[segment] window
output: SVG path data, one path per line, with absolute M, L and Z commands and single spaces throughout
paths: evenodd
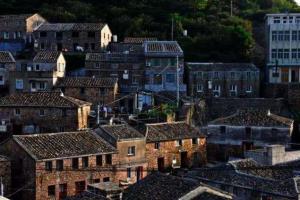
M 35 71 L 40 71 L 40 67 L 37 63 L 35 66 Z
M 161 74 L 157 74 L 155 75 L 154 76 L 154 84 L 161 85 L 162 83 L 162 75 Z
M 73 158 L 72 161 L 72 169 L 78 169 L 79 167 L 79 159 L 77 158 Z
M 96 156 L 96 165 L 98 166 L 102 166 L 103 165 L 102 156 L 103 155 L 100 155 Z
M 48 196 L 55 196 L 55 185 L 51 185 L 49 186 L 48 187 Z
M 155 149 L 159 149 L 160 147 L 160 143 L 159 142 L 155 142 L 154 147 Z
M 220 132 L 221 134 L 225 134 L 226 132 L 226 126 L 220 126 Z
M 235 72 L 230 72 L 230 77 L 231 79 L 235 79 Z
M 103 177 L 103 182 L 109 182 L 110 180 L 110 178 L 109 177 L 105 177 L 104 179 Z
M 230 91 L 232 92 L 236 92 L 237 90 L 237 86 L 235 85 L 230 85 Z
M 289 49 L 284 49 L 284 59 L 289 59 L 290 55 L 289 57 Z
M 80 94 L 83 95 L 85 94 L 85 88 L 80 88 Z
M 291 55 L 292 59 L 297 59 L 297 49 L 292 49 L 292 54 Z
M 176 146 L 182 146 L 182 140 L 176 140 Z
M 86 184 L 85 181 L 77 181 L 79 182 L 75 182 L 75 193 L 78 194 L 79 194 L 85 191 Z
M 107 165 L 111 165 L 112 163 L 112 156 L 113 155 L 109 154 L 108 155 L 107 154 L 105 158 L 105 162 Z
M 280 59 L 284 58 L 283 57 L 283 49 L 278 49 L 278 53 L 277 57 Z
M 251 78 L 251 72 L 246 72 L 246 76 L 247 80 L 250 80 Z
M 128 155 L 130 156 L 134 156 L 135 154 L 135 146 L 130 146 L 132 147 L 128 147 Z
M 283 41 L 284 39 L 284 31 L 278 31 L 278 39 L 279 41 Z
M 290 31 L 285 31 L 284 41 L 285 40 L 286 41 L 290 40 Z
M 193 138 L 192 141 L 193 146 L 194 145 L 198 144 L 198 138 Z
M 22 90 L 24 86 L 23 85 L 23 79 L 16 79 L 16 89 L 18 90 Z
M 169 83 L 174 83 L 175 81 L 175 74 L 166 74 L 166 82 Z
M 40 82 L 39 87 L 40 90 L 46 90 L 46 82 Z
M 20 113 L 20 109 L 16 108 L 15 110 L 15 114 L 16 116 L 20 116 L 21 112 Z
M 132 83 L 134 84 L 138 84 L 139 82 L 139 76 L 132 76 Z
M 46 161 L 45 164 L 45 170 L 48 171 L 52 171 L 52 161 Z
M 292 39 L 293 41 L 297 41 L 297 31 L 292 31 Z
M 220 89 L 220 85 L 213 85 L 213 91 L 219 91 Z
M 127 168 L 127 178 L 131 178 L 131 168 Z
M 61 171 L 63 170 L 63 160 L 57 160 L 56 163 L 56 170 Z
M 214 72 L 214 79 L 218 79 L 219 77 L 219 72 Z
M 277 31 L 272 31 L 272 41 L 276 41 L 277 39 Z
M 9 33 L 8 32 L 4 32 L 4 39 L 9 39 Z
M 59 184 L 59 195 L 60 199 L 64 199 L 67 195 L 67 184 Z
M 247 85 L 246 87 L 246 91 L 247 93 L 251 93 L 252 91 L 252 86 L 251 85 Z
M 47 37 L 47 32 L 43 31 L 41 32 L 40 33 L 40 37 Z
M 203 85 L 201 84 L 197 84 L 197 92 L 203 92 Z
M 100 183 L 100 179 L 95 179 L 94 178 L 93 183 Z
M 39 115 L 42 116 L 46 115 L 45 114 L 45 110 L 44 109 L 40 109 L 39 111 Z
M 72 37 L 74 38 L 78 38 L 79 36 L 79 32 L 75 31 L 72 32 Z
M 87 157 L 83 157 L 82 160 L 82 166 L 83 168 L 87 168 L 89 165 L 89 158 Z

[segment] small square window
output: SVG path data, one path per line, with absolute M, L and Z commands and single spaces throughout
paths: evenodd
M 52 161 L 46 161 L 45 163 L 45 167 L 46 171 L 52 171 Z
M 63 170 L 63 160 L 57 160 L 56 163 L 56 170 L 61 171 Z
M 45 110 L 44 109 L 40 109 L 39 111 L 39 115 L 42 116 L 46 115 L 45 114 Z
M 182 146 L 182 140 L 176 140 L 176 146 Z
M 159 149 L 160 147 L 160 143 L 159 142 L 155 142 L 154 147 L 155 149 Z
M 111 165 L 112 163 L 112 155 L 111 154 L 107 154 L 105 158 L 106 163 L 107 165 Z
M 79 167 L 79 159 L 77 158 L 73 158 L 72 161 L 72 169 L 78 169 Z
M 93 183 L 100 183 L 100 179 L 95 179 L 94 178 Z
M 194 145 L 198 144 L 198 138 L 193 138 L 192 141 L 193 146 Z
M 103 177 L 103 182 L 109 182 L 110 180 L 110 178 L 109 177 L 105 177 L 104 179 Z
M 130 156 L 134 156 L 135 154 L 135 146 L 130 146 L 132 147 L 128 147 L 128 155 Z
M 89 158 L 87 157 L 83 157 L 82 160 L 82 166 L 83 168 L 87 168 L 89 165 Z

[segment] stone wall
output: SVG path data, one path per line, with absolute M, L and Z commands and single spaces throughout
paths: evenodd
M 164 141 L 160 142 L 159 147 L 159 149 L 155 149 L 155 143 L 147 143 L 146 148 L 146 156 L 149 170 L 158 169 L 158 158 L 164 158 L 164 166 L 166 169 L 172 167 L 172 161 L 174 157 L 176 160 L 176 165 L 180 166 L 181 160 L 180 152 L 185 151 L 187 152 L 188 165 L 189 167 L 194 166 L 199 166 L 206 163 L 206 139 L 204 138 L 199 138 L 198 143 L 199 144 L 192 144 L 192 139 L 186 139 L 182 140 L 182 146 L 176 146 L 175 140 L 169 141 Z M 196 159 L 194 159 L 194 153 L 198 153 Z
M 0 176 L 2 180 L 2 183 L 4 187 L 3 191 L 5 196 L 11 193 L 11 163 L 9 159 L 10 158 L 5 157 L 0 155 Z

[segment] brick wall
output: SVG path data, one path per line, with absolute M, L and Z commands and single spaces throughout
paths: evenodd
M 9 159 L 9 158 L 4 157 L 0 156 L 0 176 L 2 179 L 2 183 L 4 187 L 4 196 L 5 196 L 11 193 L 11 163 Z
M 158 170 L 158 163 L 157 159 L 163 157 L 164 159 L 164 164 L 165 168 L 169 168 L 172 167 L 172 161 L 175 156 L 177 163 L 176 165 L 180 165 L 181 161 L 180 151 L 185 151 L 187 152 L 188 166 L 199 165 L 206 163 L 206 139 L 204 138 L 199 138 L 198 144 L 197 145 L 193 145 L 192 143 L 192 139 L 186 139 L 182 140 L 182 146 L 180 147 L 176 147 L 175 141 L 170 141 L 160 142 L 160 146 L 159 149 L 155 149 L 155 143 L 147 143 L 146 148 L 146 156 L 148 164 L 148 169 L 150 170 L 154 169 Z M 194 152 L 198 153 L 198 159 L 194 161 L 193 154 Z

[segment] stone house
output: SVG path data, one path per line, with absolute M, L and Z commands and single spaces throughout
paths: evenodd
M 9 81 L 11 77 L 11 71 L 15 70 L 16 66 L 16 62 L 14 58 L 10 52 L 6 51 L 0 51 L 0 91 L 3 91 L 4 94 L 4 89 L 7 89 L 9 85 Z
M 67 196 L 72 196 L 80 193 L 86 190 L 87 184 L 91 183 L 108 182 L 106 181 L 118 182 L 115 176 L 116 149 L 93 132 L 80 131 L 78 132 L 71 132 L 28 135 L 15 135 L 8 141 L 1 146 L 1 151 L 11 158 L 13 187 L 13 192 L 21 187 L 25 188 L 14 195 L 14 199 L 31 200 L 51 200 L 55 199 L 59 200 L 63 199 Z
M 126 124 L 117 124 L 115 125 L 105 125 L 98 127 L 100 128 L 94 131 L 111 144 L 117 149 L 118 153 L 117 158 L 118 156 L 118 161 L 117 165 L 118 171 L 118 178 L 120 181 L 120 185 L 124 186 L 132 184 L 140 180 L 147 175 L 148 167 L 147 169 L 146 150 L 146 141 L 145 136 L 133 128 Z
M 213 187 L 232 193 L 236 196 L 236 199 L 246 200 L 261 199 L 266 200 L 270 199 L 275 200 L 299 200 L 299 186 L 300 180 L 295 171 L 299 171 L 299 161 L 296 163 L 291 163 L 290 165 L 273 167 L 261 165 L 251 159 L 232 160 L 226 164 L 222 164 L 218 166 L 205 169 L 197 169 L 187 173 L 186 178 L 190 178 L 195 179 Z
M 186 63 L 187 70 L 188 76 L 188 95 L 196 97 L 246 97 L 250 98 L 259 97 L 260 89 L 260 72 L 258 68 L 253 64 L 249 63 Z
M 164 123 L 146 124 L 146 129 L 145 133 L 146 139 L 146 157 L 148 162 L 148 166 L 149 170 L 153 169 L 161 171 L 171 168 L 181 167 L 183 168 L 195 166 L 196 167 L 206 163 L 206 137 L 202 134 L 196 129 L 191 127 L 185 122 L 171 122 L 169 123 Z
M 114 78 L 108 78 L 110 77 L 105 78 L 85 77 L 65 77 L 63 78 L 59 78 L 57 82 L 55 87 L 61 90 L 66 96 L 70 96 L 82 100 L 86 100 L 92 103 L 94 107 L 97 105 L 105 106 L 113 108 L 114 102 L 117 96 L 118 92 L 118 79 Z
M 0 190 L 3 191 L 3 196 L 9 195 L 11 192 L 11 183 L 12 185 L 11 176 L 12 176 L 11 171 L 11 163 L 10 159 L 4 156 L 0 155 L 0 181 L 1 181 L 3 185 L 3 189 Z M 1 191 L 0 193 L 0 200 L 1 198 Z M 0 187 L 1 189 L 1 185 Z
M 67 96 L 62 95 L 60 92 L 36 92 L 34 93 L 17 93 L 0 98 L 0 121 L 4 121 L 6 126 L 11 128 L 8 132 L 16 134 L 29 133 L 61 132 L 64 131 L 74 131 L 88 128 L 88 117 L 90 110 L 91 103 L 83 101 Z
M 183 81 L 184 67 L 184 56 L 183 51 L 179 45 L 176 41 L 145 41 L 143 44 L 144 49 L 146 69 L 145 70 L 145 89 L 155 92 L 166 91 L 170 91 L 174 92 L 177 91 L 177 64 L 179 69 L 178 75 L 179 77 L 179 92 L 186 92 L 186 86 Z
M 11 72 L 10 87 L 10 93 L 13 94 L 17 92 L 29 92 L 48 91 L 52 90 L 58 79 L 65 76 L 66 66 L 66 62 L 64 57 L 61 52 L 53 51 L 39 51 L 35 56 L 32 62 L 22 61 L 18 62 L 17 66 L 15 70 Z
M 33 30 L 37 27 L 46 22 L 46 21 L 43 17 L 38 14 L 22 14 L 18 15 L 1 15 L 0 18 L 0 50 L 5 50 L 13 52 L 17 52 L 23 50 L 24 46 L 33 44 L 34 40 L 33 34 Z
M 208 158 L 222 158 L 226 160 L 230 156 L 243 156 L 244 151 L 259 147 L 263 147 L 270 144 L 281 144 L 285 145 L 290 142 L 293 129 L 293 120 L 277 115 L 265 110 L 247 109 L 239 110 L 234 114 L 227 117 L 219 118 L 208 123 L 207 128 Z
M 34 34 L 36 39 L 35 48 L 38 50 L 50 50 L 54 51 L 75 52 L 98 52 L 105 49 L 108 45 L 111 40 L 112 34 L 107 24 L 99 23 L 45 23 L 38 27 L 34 30 Z

